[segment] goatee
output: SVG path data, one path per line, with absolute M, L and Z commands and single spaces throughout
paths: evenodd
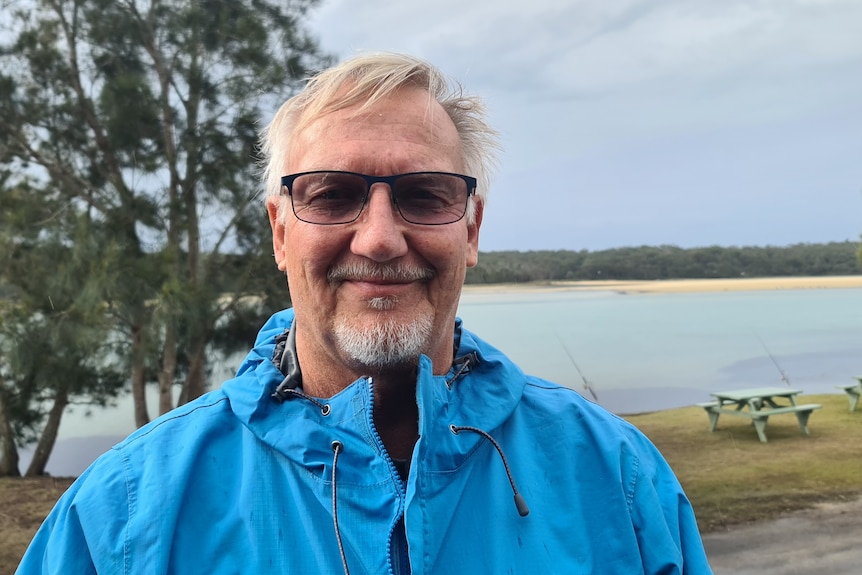
M 417 365 L 419 357 L 429 342 L 432 330 L 432 318 L 424 316 L 405 323 L 386 318 L 377 323 L 361 326 L 353 325 L 343 318 L 336 323 L 334 335 L 339 348 L 361 366 L 374 370 Z M 391 298 L 376 298 L 384 301 L 387 305 L 391 305 Z M 383 301 L 377 301 L 375 305 L 380 305 Z

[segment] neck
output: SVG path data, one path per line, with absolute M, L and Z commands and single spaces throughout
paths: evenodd
M 409 459 L 418 435 L 418 409 L 415 398 L 416 384 L 416 369 L 412 367 L 391 372 L 372 374 L 374 385 L 374 404 L 373 413 L 374 425 L 389 455 L 396 459 Z M 320 364 L 309 365 L 307 370 L 303 362 L 303 390 L 314 397 L 328 398 L 340 392 L 360 376 L 348 370 L 320 369 Z
M 327 398 L 335 395 L 363 375 L 371 375 L 374 382 L 374 397 L 373 418 L 375 427 L 389 455 L 396 459 L 410 459 L 418 435 L 418 409 L 415 396 L 416 392 L 417 366 L 400 366 L 369 373 L 361 373 L 344 361 L 317 361 L 308 358 L 324 357 L 313 354 L 314 349 L 308 349 L 309 342 L 303 337 L 303 333 L 300 329 L 296 336 L 296 347 L 302 372 L 302 384 L 305 392 L 315 397 Z M 446 366 L 441 372 L 445 374 L 452 362 L 452 343 L 450 338 L 444 346 L 437 346 L 443 351 L 432 356 L 435 367 Z
M 415 370 L 396 376 L 386 374 L 375 378 L 374 424 L 389 455 L 396 459 L 410 459 L 418 434 L 418 409 L 415 398 L 416 380 Z

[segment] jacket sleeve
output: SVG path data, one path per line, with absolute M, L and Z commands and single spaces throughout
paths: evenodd
M 112 451 L 104 455 L 82 474 L 58 501 L 35 535 L 16 571 L 17 575 L 43 575 L 113 573 L 124 573 L 124 559 L 125 533 L 129 515 L 129 504 L 121 464 Z
M 679 482 L 667 462 L 651 442 L 637 431 L 638 452 L 632 482 L 630 506 L 645 574 L 670 574 L 699 575 L 712 573 L 703 546 L 693 509 Z

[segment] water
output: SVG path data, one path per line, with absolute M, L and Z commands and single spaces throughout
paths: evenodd
M 781 369 L 794 387 L 809 393 L 835 393 L 835 385 L 852 383 L 851 376 L 862 374 L 862 289 L 820 289 L 700 293 L 630 294 L 572 291 L 540 291 L 512 293 L 465 292 L 458 312 L 467 326 L 505 352 L 526 371 L 587 393 L 577 369 L 590 381 L 603 406 L 620 414 L 681 406 L 709 399 L 709 391 L 782 384 Z
M 573 359 L 598 395 L 599 403 L 612 412 L 623 414 L 678 407 L 710 399 L 709 391 L 782 385 L 780 369 L 786 373 L 792 387 L 807 393 L 841 393 L 835 385 L 853 383 L 852 376 L 862 374 L 862 288 L 647 294 L 588 291 L 523 290 L 501 291 L 478 288 L 465 291 L 458 311 L 466 327 L 509 355 L 524 371 L 560 383 L 587 395 Z M 87 417 L 81 408 L 65 415 L 48 471 L 55 474 L 76 474 L 112 442 L 134 430 L 131 400 L 126 396 L 113 409 L 93 410 Z M 222 362 L 217 380 L 228 379 L 243 357 L 239 355 Z M 154 394 L 150 412 L 156 413 Z

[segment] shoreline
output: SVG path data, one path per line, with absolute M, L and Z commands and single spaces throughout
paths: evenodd
M 754 291 L 795 289 L 841 289 L 862 288 L 862 275 L 850 276 L 819 276 L 695 279 L 653 280 L 617 280 L 559 281 L 495 284 L 466 284 L 463 288 L 464 294 L 501 293 L 534 293 L 544 291 L 564 292 L 571 291 L 611 291 L 623 294 L 686 293 L 736 291 Z

